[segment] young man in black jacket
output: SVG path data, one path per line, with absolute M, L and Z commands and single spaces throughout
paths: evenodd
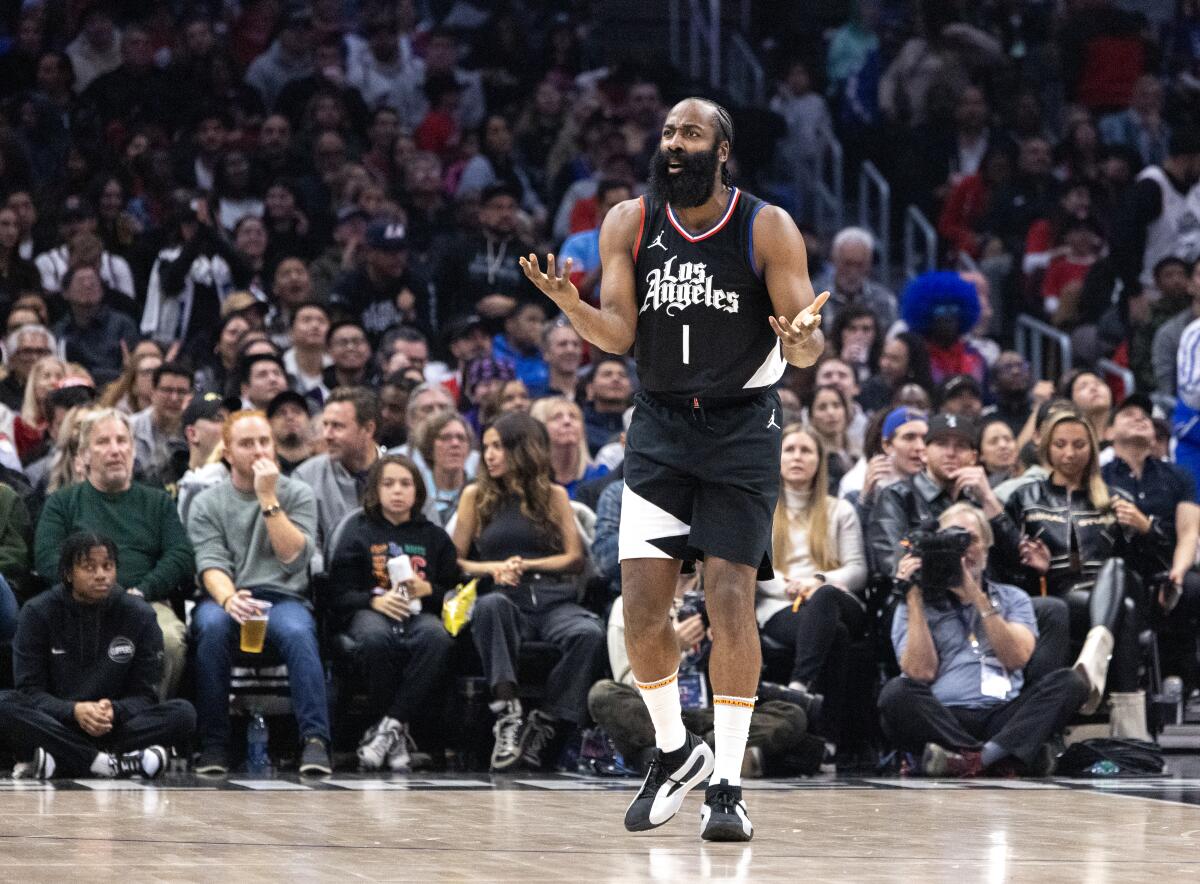
M 20 758 L 33 759 L 32 776 L 157 777 L 166 767 L 169 745 L 186 746 L 195 728 L 195 711 L 187 700 L 156 701 L 163 659 L 163 641 L 154 610 L 144 600 L 127 594 L 116 584 L 117 548 L 108 537 L 88 531 L 69 536 L 62 547 L 58 586 L 28 603 L 21 613 L 14 645 L 15 690 L 0 695 L 0 729 Z

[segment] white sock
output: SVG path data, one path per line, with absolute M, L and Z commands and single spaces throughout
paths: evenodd
M 112 770 L 113 758 L 109 753 L 103 752 L 98 752 L 90 767 L 90 771 L 98 776 L 110 778 L 114 775 Z
M 682 747 L 687 739 L 687 732 L 682 720 L 680 695 L 678 685 L 678 669 L 665 678 L 648 683 L 635 682 L 641 696 L 647 708 L 654 726 L 657 747 L 664 752 L 672 752 Z
M 726 779 L 730 785 L 741 785 L 741 770 L 747 742 L 750 724 L 756 697 L 747 698 L 716 694 L 713 699 L 715 747 L 715 766 L 709 781 L 714 784 Z

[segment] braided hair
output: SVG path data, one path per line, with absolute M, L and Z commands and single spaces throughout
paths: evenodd
M 727 141 L 732 149 L 734 133 L 734 127 L 731 115 L 728 110 L 718 103 L 710 99 L 700 98 L 699 100 L 709 104 L 713 109 L 716 128 L 716 143 L 718 144 L 722 141 Z M 722 162 L 720 171 L 722 184 L 728 187 L 732 186 L 733 177 L 726 162 Z

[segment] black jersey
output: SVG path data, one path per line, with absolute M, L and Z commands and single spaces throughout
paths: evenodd
M 669 206 L 642 196 L 642 220 L 634 252 L 638 312 L 635 351 L 640 382 L 648 392 L 714 398 L 749 397 L 774 384 L 782 376 L 785 365 L 780 344 L 768 321 L 773 311 L 766 284 L 754 262 L 752 229 L 755 217 L 765 202 L 733 187 L 725 214 L 711 229 L 694 236 L 681 225 Z

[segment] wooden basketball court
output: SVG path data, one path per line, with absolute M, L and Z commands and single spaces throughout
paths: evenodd
M 621 818 L 635 782 L 561 775 L 490 779 L 486 776 L 368 777 L 346 774 L 322 780 L 170 777 L 162 784 L 81 780 L 50 784 L 0 780 L 0 866 L 5 881 L 220 881 L 241 884 L 271 881 L 540 881 L 685 882 L 702 878 L 753 881 L 1089 882 L 1188 881 L 1200 878 L 1200 779 L 1177 776 L 1142 780 L 949 782 L 884 779 L 825 779 L 749 782 L 746 796 L 757 831 L 750 845 L 706 844 L 698 839 L 699 796 L 692 795 L 677 818 L 659 830 L 634 836 L 623 831 Z

